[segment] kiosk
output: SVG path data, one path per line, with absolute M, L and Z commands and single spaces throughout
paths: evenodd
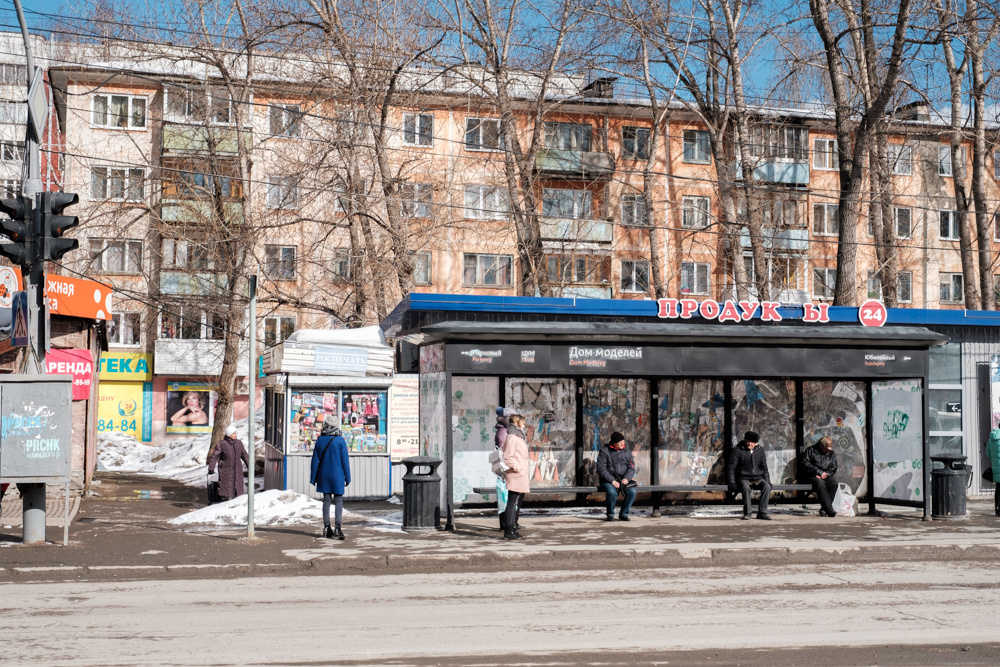
M 747 429 L 761 433 L 774 483 L 790 488 L 807 482 L 799 468 L 799 454 L 825 434 L 832 436 L 840 463 L 839 476 L 874 513 L 876 503 L 920 507 L 929 515 L 927 416 L 928 349 L 949 339 L 922 326 L 886 325 L 887 310 L 875 301 L 858 308 L 834 308 L 822 303 L 783 307 L 777 303 L 552 299 L 412 294 L 384 323 L 388 334 L 399 339 L 397 354 L 404 371 L 410 358 L 420 371 L 420 453 L 443 459 L 442 505 L 451 526 L 453 508 L 489 501 L 489 494 L 476 493 L 493 484 L 488 460 L 496 405 L 511 407 L 527 418 L 532 492 L 536 499 L 569 500 L 596 487 L 595 455 L 614 430 L 626 434 L 638 463 L 637 482 L 653 492 L 714 493 L 725 480 L 724 464 L 728 451 Z

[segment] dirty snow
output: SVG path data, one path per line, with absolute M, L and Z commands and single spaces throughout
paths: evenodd
M 145 473 L 176 480 L 191 486 L 204 486 L 207 472 L 207 456 L 211 440 L 210 435 L 179 437 L 160 447 L 145 444 L 136 440 L 133 436 L 120 432 L 104 432 L 99 435 L 98 450 L 98 470 Z M 255 423 L 257 460 L 263 459 L 264 410 L 257 410 Z M 247 443 L 247 419 L 233 422 L 237 429 L 237 437 Z
M 270 490 L 254 494 L 254 526 L 280 526 L 306 524 L 322 525 L 322 502 L 293 491 Z M 168 523 L 181 526 L 214 526 L 218 527 L 247 526 L 247 495 L 229 501 L 198 509 L 172 519 Z M 402 512 L 392 512 L 377 516 L 370 513 L 351 512 L 345 509 L 343 515 L 343 524 L 385 532 L 399 532 L 402 526 Z

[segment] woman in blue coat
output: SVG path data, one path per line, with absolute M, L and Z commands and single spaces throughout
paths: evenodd
M 311 473 L 310 484 L 316 485 L 316 491 L 324 495 L 323 505 L 324 537 L 344 540 L 345 536 L 341 528 L 343 505 L 343 495 L 351 480 L 347 445 L 336 422 L 336 415 L 330 415 L 324 423 L 320 436 L 316 442 L 311 461 Z M 330 519 L 331 497 L 335 502 L 335 529 L 331 530 Z

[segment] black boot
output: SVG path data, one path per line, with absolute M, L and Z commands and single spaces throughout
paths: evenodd
M 334 531 L 334 536 L 339 540 L 345 540 L 346 538 L 341 528 L 340 524 L 337 524 Z
M 332 538 L 334 537 L 334 533 L 332 529 L 331 528 L 330 524 L 325 524 L 324 534 L 323 536 L 328 539 Z

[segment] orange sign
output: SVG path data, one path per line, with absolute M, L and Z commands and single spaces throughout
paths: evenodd
M 112 289 L 108 286 L 93 281 L 57 275 L 45 275 L 46 297 L 49 301 L 50 314 L 56 314 L 90 319 L 111 320 L 112 306 Z
M 0 268 L 0 307 L 7 308 L 11 308 L 14 292 L 23 290 L 20 268 L 5 266 Z

